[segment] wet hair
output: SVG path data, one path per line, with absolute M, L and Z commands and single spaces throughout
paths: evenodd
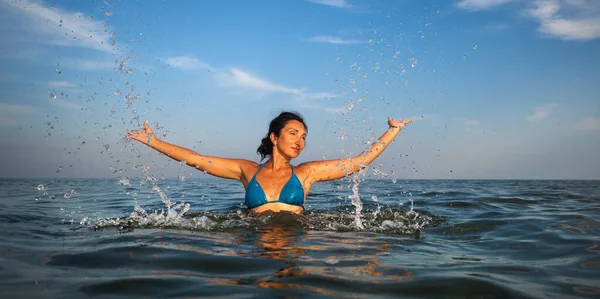
M 294 120 L 301 122 L 304 126 L 305 130 L 308 130 L 307 126 L 301 114 L 297 112 L 282 112 L 270 122 L 268 133 L 266 135 L 261 141 L 261 143 L 256 152 L 261 155 L 261 161 L 265 159 L 268 156 L 272 155 L 273 148 L 274 144 L 272 142 L 270 138 L 270 134 L 273 133 L 279 138 L 281 131 L 289 121 Z

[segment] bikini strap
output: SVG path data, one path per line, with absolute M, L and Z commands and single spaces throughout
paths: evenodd
M 294 169 L 293 165 L 290 164 L 291 169 L 292 173 L 293 175 L 294 173 Z
M 257 171 L 256 171 L 251 180 L 256 178 L 257 175 L 260 171 L 265 165 L 266 163 L 263 164 L 262 163 Z

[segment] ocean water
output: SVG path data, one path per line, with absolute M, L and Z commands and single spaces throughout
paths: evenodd
M 0 179 L 0 292 L 3 298 L 291 298 L 600 298 L 600 181 L 448 180 L 345 180 L 316 184 L 307 200 L 307 212 L 301 216 L 286 214 L 252 215 L 243 206 L 243 187 L 237 182 L 212 178 L 148 180 L 107 179 Z

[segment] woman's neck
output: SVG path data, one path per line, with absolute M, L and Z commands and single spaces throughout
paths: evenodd
M 274 152 L 269 161 L 270 163 L 271 164 L 267 163 L 269 168 L 271 168 L 275 171 L 277 171 L 282 169 L 286 169 L 290 168 L 290 159 L 285 158 L 284 156 L 278 153 Z

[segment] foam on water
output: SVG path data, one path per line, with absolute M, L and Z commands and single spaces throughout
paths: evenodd
M 281 225 L 298 225 L 306 229 L 320 231 L 352 231 L 415 235 L 419 235 L 421 230 L 427 227 L 436 226 L 444 221 L 443 217 L 429 215 L 411 209 L 394 209 L 387 207 L 379 206 L 374 210 L 365 210 L 358 214 L 345 210 L 322 210 L 308 211 L 301 215 L 284 212 L 274 213 L 268 212 L 257 214 L 244 209 L 240 209 L 234 212 L 192 212 L 189 203 L 182 202 L 175 205 L 169 201 L 169 205 L 162 209 L 149 212 L 136 203 L 134 210 L 129 216 L 116 218 L 98 218 L 94 220 L 86 217 L 79 223 L 84 226 L 96 230 L 116 227 L 119 230 L 125 230 L 153 228 L 168 229 L 177 229 L 197 231 L 233 231 L 237 229 L 244 229 L 257 230 L 263 225 L 270 223 Z

